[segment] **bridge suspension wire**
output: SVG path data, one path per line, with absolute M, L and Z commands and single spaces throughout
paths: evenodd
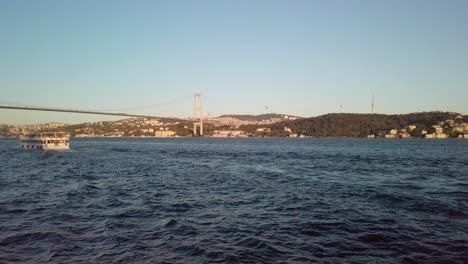
M 192 95 L 188 95 L 190 96 L 187 96 L 176 98 L 172 100 L 157 104 L 149 105 L 138 107 L 134 107 L 115 109 L 87 109 L 83 110 L 79 109 L 67 109 L 59 107 L 50 109 L 58 109 L 74 111 L 95 112 L 103 112 L 122 111 L 139 110 L 143 109 L 147 109 L 161 107 L 174 104 L 185 101 L 192 98 Z M 27 104 L 16 102 L 5 100 L 0 100 L 0 105 L 7 106 L 15 107 L 34 108 L 37 110 L 38 108 L 42 108 L 46 109 L 51 107 L 47 107 L 38 105 Z
M 76 113 L 87 114 L 103 115 L 118 116 L 132 117 L 145 118 L 161 118 L 161 117 L 146 115 L 131 114 L 123 113 L 117 113 L 105 112 L 93 111 L 79 110 L 67 109 L 51 108 L 33 107 L 11 106 L 0 106 L 0 109 L 21 110 L 41 111 L 56 112 Z
M 187 100 L 192 98 L 192 95 L 188 95 L 190 96 L 187 96 L 176 98 L 172 100 L 157 104 L 138 107 L 133 107 L 117 109 L 87 109 L 82 111 L 100 111 L 104 112 L 119 111 L 124 111 L 137 110 L 155 108 L 174 104 L 180 102 L 187 101 Z M 0 104 L 11 106 L 31 107 L 34 108 L 46 108 L 48 107 L 38 105 L 34 105 L 21 103 L 10 101 L 0 100 Z M 80 111 L 82 110 L 74 109 L 72 110 L 76 110 Z M 61 109 L 60 106 L 59 109 Z
M 210 110 L 214 109 L 213 108 L 213 107 L 209 101 L 207 96 L 204 94 L 203 93 L 204 100 L 204 104 L 206 105 L 205 109 L 208 110 L 208 113 L 214 114 L 214 112 Z
M 64 108 L 56 108 L 25 104 L 21 103 L 4 100 L 0 100 L 0 109 L 21 110 L 40 111 L 59 112 L 74 113 L 91 114 L 100 115 L 123 116 L 128 117 L 151 118 L 160 118 L 162 117 L 140 114 L 118 113 L 113 113 L 110 111 L 124 111 L 142 109 L 146 109 L 164 106 L 174 104 L 190 98 L 193 96 L 191 95 L 174 99 L 163 103 L 151 105 L 121 109 L 94 110 L 87 110 Z M 182 120 L 187 120 L 182 118 L 176 118 Z
M 137 110 L 155 108 L 170 105 L 181 102 L 186 101 L 192 98 L 192 95 L 188 95 L 190 96 L 186 96 L 178 98 L 162 103 L 151 105 L 143 106 L 139 107 L 135 107 L 118 109 L 102 109 L 92 110 L 95 111 L 122 111 Z

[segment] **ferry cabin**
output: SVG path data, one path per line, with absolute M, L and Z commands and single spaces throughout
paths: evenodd
M 69 137 L 65 133 L 55 132 L 40 132 L 38 133 L 33 133 L 20 136 L 20 147 L 23 149 L 37 149 L 50 150 L 69 149 Z

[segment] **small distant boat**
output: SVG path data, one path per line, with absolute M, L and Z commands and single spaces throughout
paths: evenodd
M 62 150 L 70 148 L 69 143 L 69 135 L 64 132 L 39 132 L 27 134 L 20 136 L 20 145 L 21 149 L 32 149 L 53 150 Z

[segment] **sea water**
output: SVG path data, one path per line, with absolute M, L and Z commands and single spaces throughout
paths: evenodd
M 99 139 L 72 139 L 70 151 L 21 150 L 16 139 L 0 139 L 0 263 L 242 263 L 312 262 L 323 263 L 396 263 L 400 262 L 439 263 L 466 263 L 468 254 L 468 140 L 391 140 L 369 139 L 181 139 L 144 139 L 103 138 Z

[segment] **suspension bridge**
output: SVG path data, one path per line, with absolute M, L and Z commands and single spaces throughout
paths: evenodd
M 108 112 L 96 111 L 80 110 L 68 109 L 56 108 L 36 107 L 14 106 L 8 106 L 0 105 L 0 109 L 22 110 L 38 111 L 59 112 L 73 113 L 90 114 L 99 115 L 120 116 L 128 117 L 149 118 L 161 118 L 161 117 L 145 115 L 132 114 L 122 113 L 116 113 Z
M 18 110 L 35 111 L 57 112 L 72 113 L 84 114 L 101 115 L 113 116 L 132 117 L 140 118 L 161 119 L 162 117 L 155 116 L 149 115 L 133 114 L 125 113 L 118 113 L 106 111 L 90 110 L 69 109 L 63 108 L 55 108 L 35 106 L 13 105 L 0 101 L 0 109 Z M 192 121 L 194 126 L 194 131 L 197 131 L 197 127 L 199 130 L 199 134 L 203 136 L 203 93 L 193 93 L 194 105 L 194 117 L 191 119 L 175 118 L 184 121 Z M 130 108 L 126 110 L 135 109 L 140 109 L 154 107 L 153 105 L 148 107 L 142 107 Z

